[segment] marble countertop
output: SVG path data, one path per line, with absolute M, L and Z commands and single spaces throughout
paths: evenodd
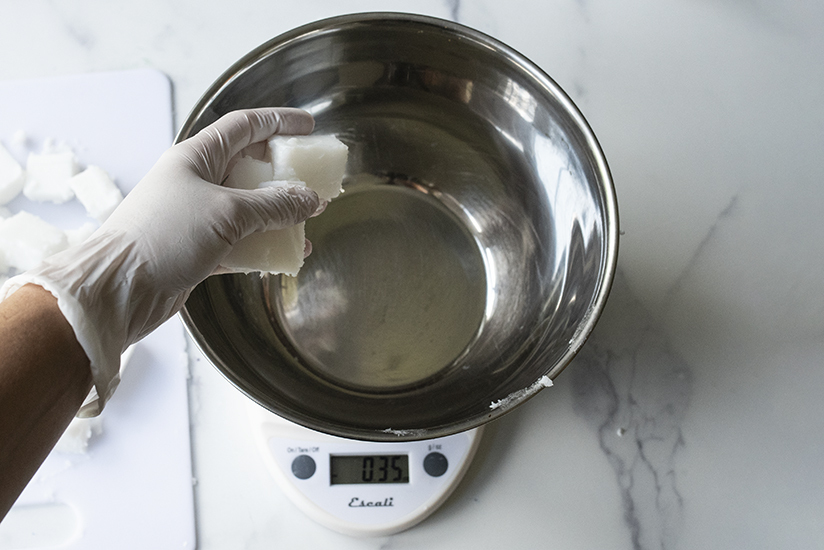
M 618 275 L 606 310 L 587 346 L 553 386 L 489 427 L 468 476 L 446 504 L 422 524 L 397 536 L 355 540 L 329 531 L 306 518 L 281 494 L 255 453 L 244 409 L 245 398 L 193 352 L 190 392 L 198 545 L 202 550 L 232 548 L 552 548 L 567 549 L 824 548 L 824 222 L 824 61 L 824 4 L 815 1 L 699 0 L 610 2 L 590 0 L 432 1 L 309 0 L 302 2 L 155 0 L 131 2 L 20 0 L 5 3 L 0 46 L 0 80 L 150 67 L 171 77 L 178 125 L 213 80 L 245 53 L 283 31 L 323 17 L 356 11 L 407 11 L 454 19 L 498 38 L 536 62 L 568 92 L 590 122 L 610 162 L 619 201 L 622 231 Z

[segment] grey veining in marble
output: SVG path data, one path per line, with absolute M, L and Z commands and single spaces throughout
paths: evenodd
M 689 408 L 693 377 L 690 367 L 672 348 L 642 304 L 634 296 L 620 273 L 617 278 L 605 313 L 590 340 L 566 373 L 572 380 L 574 410 L 588 421 L 594 430 L 600 446 L 614 472 L 623 503 L 623 515 L 634 550 L 673 549 L 683 517 L 683 500 L 679 490 L 678 471 L 679 452 L 686 444 L 681 423 Z

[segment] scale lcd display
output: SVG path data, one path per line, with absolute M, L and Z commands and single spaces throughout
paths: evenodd
M 380 484 L 409 483 L 409 462 L 408 455 L 330 455 L 330 479 L 332 485 L 341 484 Z

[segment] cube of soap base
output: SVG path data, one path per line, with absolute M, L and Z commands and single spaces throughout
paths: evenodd
M 18 196 L 23 188 L 25 180 L 25 175 L 22 167 L 3 145 L 0 143 L 0 205 L 6 204 Z
M 270 162 L 259 160 L 249 156 L 238 159 L 224 182 L 224 186 L 239 189 L 254 189 L 264 182 L 268 182 L 273 180 L 273 168 Z
M 106 171 L 97 166 L 91 165 L 82 172 L 73 176 L 69 180 L 69 185 L 79 201 L 85 208 L 88 214 L 102 223 L 123 200 L 123 196 L 120 190 Z
M 319 135 L 315 136 L 274 136 L 268 140 L 267 159 L 272 163 L 274 171 L 272 180 L 300 180 L 316 192 L 321 200 L 331 200 L 340 194 L 348 156 L 348 147 L 332 135 Z
M 26 179 L 23 189 L 24 195 L 32 201 L 41 202 L 51 202 L 59 204 L 74 198 L 74 193 L 69 184 L 69 179 L 78 172 L 78 164 L 75 155 L 70 151 L 60 151 L 39 154 L 29 153 L 26 165 Z
M 22 211 L 9 218 L 0 221 L 0 252 L 8 265 L 20 271 L 24 271 L 34 267 L 45 258 L 68 247 L 68 240 L 64 231 L 52 225 L 33 214 Z
M 221 263 L 222 266 L 236 272 L 282 273 L 287 275 L 296 276 L 304 261 L 305 235 L 305 223 L 300 223 L 284 229 L 254 233 L 240 240 Z
M 251 157 L 243 157 L 237 161 L 230 173 L 223 183 L 225 187 L 248 190 L 267 187 L 305 186 L 304 182 L 296 180 L 272 180 L 272 166 L 270 162 L 257 160 Z

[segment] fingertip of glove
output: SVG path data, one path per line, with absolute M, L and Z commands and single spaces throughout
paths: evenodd
M 274 107 L 272 108 L 265 108 L 251 109 L 246 111 L 247 115 L 255 116 L 259 117 L 261 127 L 268 127 L 274 134 L 295 135 L 305 135 L 309 134 L 313 131 L 315 123 L 313 116 L 308 112 L 301 109 L 289 107 Z
M 299 212 L 299 218 L 306 219 L 313 215 L 321 206 L 321 202 L 316 192 L 310 188 L 304 185 L 288 184 L 278 188 L 280 193 L 288 194 L 297 205 Z
M 302 212 L 305 212 L 307 218 L 311 216 L 321 208 L 322 208 L 322 204 L 316 192 L 310 188 L 296 186 L 289 189 L 288 192 L 297 198 L 300 203 Z
M 315 123 L 313 116 L 309 112 L 296 108 L 281 108 L 279 112 L 282 118 L 283 124 L 281 127 L 280 133 L 288 134 L 303 135 L 309 134 L 313 131 Z

